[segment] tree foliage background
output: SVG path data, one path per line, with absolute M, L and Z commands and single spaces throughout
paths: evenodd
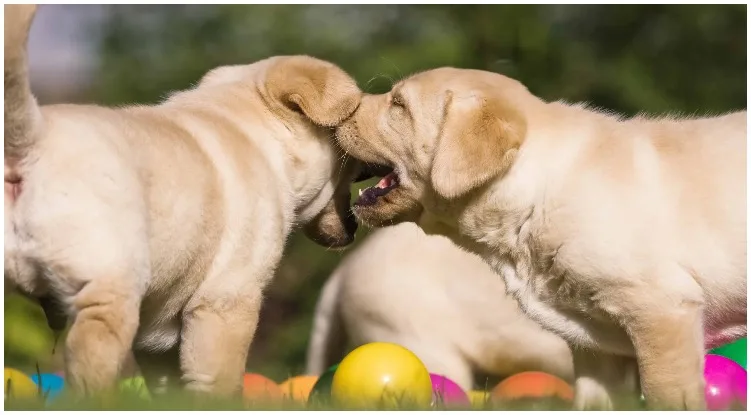
M 106 21 L 96 36 L 103 36 L 97 55 L 98 64 L 91 88 L 70 99 L 114 105 L 157 102 L 173 90 L 189 88 L 211 68 L 222 65 L 249 63 L 271 55 L 306 54 L 329 60 L 350 72 L 367 92 L 385 92 L 396 80 L 421 70 L 442 66 L 484 69 L 518 78 L 534 93 L 548 100 L 587 101 L 594 105 L 631 115 L 639 112 L 662 113 L 714 114 L 746 107 L 747 14 L 745 5 L 610 5 L 606 6 L 526 5 L 140 5 L 107 6 Z M 324 250 L 296 234 L 289 242 L 284 260 L 266 294 L 260 326 L 250 354 L 248 371 L 259 371 L 279 381 L 302 371 L 315 302 L 323 282 L 345 253 Z M 53 351 L 53 340 L 39 308 L 20 297 L 5 297 L 5 365 L 29 368 L 38 362 L 44 371 L 58 368 L 62 353 Z

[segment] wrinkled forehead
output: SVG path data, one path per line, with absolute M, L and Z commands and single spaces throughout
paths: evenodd
M 394 86 L 393 91 L 416 96 L 427 96 L 440 94 L 446 91 L 448 86 L 446 82 L 449 78 L 443 74 L 437 73 L 431 73 L 434 71 L 427 71 L 411 76 L 401 81 Z
M 451 68 L 440 68 L 419 73 L 403 80 L 394 86 L 393 91 L 402 93 L 422 100 L 440 100 L 450 92 L 456 92 L 476 88 L 480 79 L 462 70 Z M 422 101 L 423 105 L 428 102 Z
M 452 68 L 438 68 L 416 74 L 400 82 L 394 88 L 394 92 L 399 88 L 403 88 L 405 92 L 413 93 L 425 97 L 435 97 L 450 92 L 459 94 L 474 90 L 515 90 L 523 87 L 518 81 L 500 74 L 481 70 Z

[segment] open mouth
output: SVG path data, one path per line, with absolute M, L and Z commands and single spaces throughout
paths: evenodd
M 383 197 L 395 189 L 399 187 L 399 177 L 393 169 L 392 169 L 379 166 L 372 169 L 371 170 L 374 176 L 383 176 L 378 183 L 374 186 L 362 189 L 359 190 L 359 198 L 355 201 L 354 206 L 368 206 L 373 205 L 378 202 L 379 198 Z

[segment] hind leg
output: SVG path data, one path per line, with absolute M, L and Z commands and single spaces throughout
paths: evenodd
M 65 352 L 66 364 L 66 379 L 75 390 L 88 394 L 96 393 L 111 387 L 116 379 L 130 349 L 138 324 L 139 297 L 129 284 L 124 284 L 116 278 L 101 278 L 87 283 L 72 299 L 72 306 L 76 315 L 74 322 L 67 336 Z
M 51 293 L 74 319 L 66 340 L 65 350 L 67 381 L 73 390 L 86 394 L 93 394 L 112 387 L 132 345 L 138 324 L 140 303 L 150 278 L 150 268 L 145 208 L 137 183 L 127 170 L 119 168 L 116 160 L 99 157 L 94 163 L 107 163 L 106 167 L 95 169 L 90 165 L 72 166 L 66 169 L 54 169 L 52 165 L 41 163 L 28 177 L 27 185 L 15 208 L 22 210 L 24 219 L 18 233 L 26 250 L 24 254 L 39 264 Z

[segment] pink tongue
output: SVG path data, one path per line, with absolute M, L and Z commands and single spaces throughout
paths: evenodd
M 391 186 L 395 181 L 395 173 L 391 172 L 393 173 L 390 173 L 386 176 L 381 179 L 376 186 L 376 187 L 381 188 L 386 188 Z

